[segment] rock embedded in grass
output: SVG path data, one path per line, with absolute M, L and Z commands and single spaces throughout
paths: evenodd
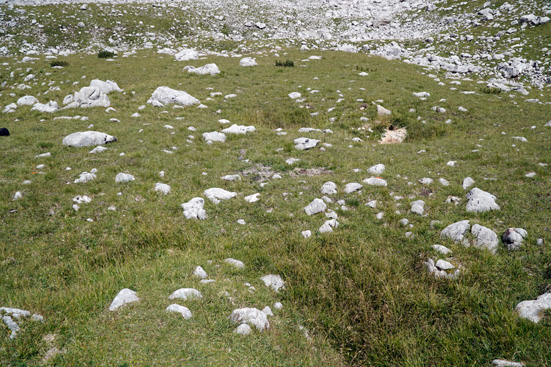
M 200 197 L 195 197 L 188 202 L 181 205 L 184 210 L 184 215 L 186 219 L 198 219 L 202 220 L 206 219 L 206 211 L 203 209 L 204 205 L 204 199 Z
M 516 311 L 518 312 L 520 317 L 525 318 L 535 323 L 539 323 L 544 315 L 544 311 L 551 309 L 551 291 L 541 295 L 535 300 L 528 300 L 520 302 L 516 307 Z
M 520 362 L 516 362 L 500 359 L 495 359 L 492 361 L 492 365 L 496 367 L 524 367 L 525 365 L 524 363 Z
M 242 335 L 247 335 L 251 334 L 252 330 L 250 326 L 247 324 L 245 323 L 240 325 L 233 331 L 237 334 Z
M 369 177 L 371 178 L 364 179 L 363 182 L 373 186 L 387 186 L 387 181 L 379 177 Z
M 339 224 L 339 222 L 335 219 L 332 219 L 328 220 L 318 229 L 320 233 L 325 233 L 334 231 L 333 230 L 333 228 L 338 228 Z
M 135 178 L 133 175 L 125 173 L 118 173 L 115 178 L 115 182 L 118 183 L 124 183 L 131 182 L 135 180 Z
M 478 224 L 474 224 L 472 227 L 471 232 L 475 238 L 474 246 L 478 248 L 484 248 L 495 254 L 497 250 L 499 242 L 497 234 L 489 228 L 482 226 Z
M 411 212 L 415 213 L 416 214 L 423 215 L 424 211 L 425 202 L 422 200 L 418 200 L 411 203 Z
M 228 258 L 224 260 L 224 262 L 235 267 L 240 269 L 245 267 L 243 266 L 245 266 L 243 262 L 239 260 L 231 258 Z
M 282 276 L 270 274 L 262 277 L 261 278 L 261 279 L 267 287 L 271 288 L 277 292 L 281 289 L 285 289 L 285 283 L 281 277 Z
M 463 181 L 462 186 L 464 190 L 465 190 L 472 186 L 475 182 L 471 177 L 466 177 Z
M 215 204 L 219 204 L 221 200 L 227 200 L 233 198 L 237 196 L 237 193 L 228 191 L 220 188 L 211 188 L 204 191 L 204 195 Z
M 370 167 L 367 171 L 369 174 L 377 176 L 382 174 L 383 172 L 384 174 L 385 168 L 386 168 L 384 164 L 377 164 L 375 165 Z
M 180 313 L 184 319 L 188 320 L 191 319 L 192 315 L 191 311 L 187 308 L 187 307 L 176 304 L 170 304 L 166 309 L 166 311 L 171 312 Z
M 231 134 L 245 134 L 256 131 L 256 130 L 254 126 L 248 126 L 233 124 L 233 125 L 227 128 L 222 130 L 222 133 Z
M 181 288 L 174 292 L 169 296 L 169 299 L 174 299 L 179 298 L 185 300 L 202 299 L 203 297 L 201 293 L 197 290 L 193 288 Z
M 226 140 L 226 135 L 223 133 L 214 131 L 212 132 L 207 132 L 202 134 L 203 138 L 208 142 L 225 142 Z
M 323 184 L 320 191 L 321 191 L 321 194 L 328 195 L 338 194 L 337 193 L 337 186 L 334 182 L 330 181 L 328 181 Z
M 309 215 L 317 214 L 318 213 L 323 212 L 326 210 L 327 206 L 323 200 L 316 198 L 308 205 L 304 208 L 305 212 Z
M 509 228 L 502 234 L 502 240 L 508 250 L 516 250 L 521 247 L 524 240 L 527 236 L 527 231 L 521 228 Z
M 105 133 L 94 131 L 87 131 L 83 132 L 78 132 L 71 134 L 67 136 L 63 139 L 62 144 L 66 146 L 79 148 L 80 147 L 84 147 L 102 145 L 109 143 L 116 142 L 117 138 L 113 136 L 109 135 Z
M 200 75 L 216 75 L 220 73 L 220 71 L 217 65 L 213 63 L 210 63 L 198 68 L 192 67 L 191 67 L 187 69 L 188 73 Z
M 259 331 L 261 332 L 268 329 L 270 327 L 269 322 L 265 313 L 255 308 L 241 308 L 233 311 L 230 316 L 230 320 L 234 323 L 245 323 L 255 327 Z
M 356 191 L 361 190 L 363 187 L 364 186 L 359 183 L 353 182 L 354 183 L 349 183 L 345 185 L 344 193 L 352 193 Z
M 183 49 L 175 54 L 175 61 L 183 61 L 194 60 L 199 58 L 199 56 L 198 52 L 192 49 Z
M 109 311 L 115 311 L 119 308 L 125 304 L 130 303 L 137 302 L 140 300 L 139 299 L 136 292 L 130 289 L 126 288 L 123 288 L 117 295 L 112 302 L 109 308 Z
M 165 86 L 161 86 L 156 89 L 147 103 L 151 104 L 156 107 L 163 107 L 169 104 L 175 104 L 183 106 L 189 106 L 201 103 L 198 99 L 188 94 L 187 92 L 173 89 Z
M 294 140 L 295 148 L 295 149 L 300 150 L 308 150 L 313 148 L 317 146 L 317 145 L 320 141 L 315 139 L 311 139 L 303 137 Z
M 156 183 L 154 189 L 156 191 L 161 193 L 165 195 L 169 194 L 171 190 L 171 188 L 168 184 L 160 183 Z
M 258 65 L 255 59 L 255 58 L 250 57 L 246 57 L 241 59 L 239 65 L 243 67 L 254 66 Z
M 469 231 L 470 227 L 469 220 L 463 220 L 449 225 L 441 231 L 440 238 L 448 238 L 456 242 L 461 242 L 466 241 L 465 234 Z
M 477 188 L 473 188 L 466 196 L 468 202 L 465 209 L 469 212 L 484 212 L 492 210 L 498 210 L 500 209 L 499 205 L 495 202 L 496 198 L 495 196 L 489 193 L 484 191 Z

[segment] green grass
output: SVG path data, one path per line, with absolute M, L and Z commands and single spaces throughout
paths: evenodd
M 0 326 L 0 365 L 38 365 L 50 346 L 42 339 L 45 334 L 56 334 L 55 346 L 66 351 L 49 362 L 53 365 L 165 366 L 240 365 L 277 366 L 317 365 L 432 366 L 487 366 L 493 358 L 512 359 L 543 367 L 551 360 L 549 319 L 537 325 L 519 318 L 513 309 L 518 302 L 537 297 L 549 288 L 550 247 L 534 245 L 538 237 L 549 243 L 549 169 L 537 163 L 551 163 L 550 130 L 542 125 L 549 120 L 550 106 L 524 102 L 524 97 L 484 92 L 474 80 L 454 87 L 440 74 L 446 86 L 437 85 L 420 67 L 358 54 L 316 51 L 322 60 L 296 61 L 294 68 L 274 68 L 275 57 L 257 56 L 258 67 L 241 68 L 237 58 L 214 57 L 182 63 L 147 50 L 106 63 L 94 54 L 59 57 L 71 67 L 53 70 L 45 57 L 25 65 L 26 72 L 11 58 L 4 58 L 0 78 L 8 81 L 0 97 L 2 107 L 29 93 L 43 101 L 62 99 L 97 78 L 116 81 L 125 92 L 108 95 L 115 110 L 106 114 L 105 108 L 73 109 L 45 115 L 21 106 L 12 114 L 3 114 L 3 123 L 13 135 L 1 140 L 0 177 L 0 306 L 18 307 L 44 315 L 45 323 L 22 322 L 18 339 L 9 340 L 7 327 Z M 496 256 L 439 239 L 440 229 L 432 229 L 429 222 L 440 219 L 444 226 L 464 218 L 502 233 L 507 227 L 524 227 L 530 236 L 521 250 L 509 253 L 501 246 Z M 271 328 L 266 332 L 237 338 L 228 319 L 233 308 L 271 306 L 279 300 L 285 307 L 270 318 Z M 341 226 L 328 235 L 316 232 L 326 219 L 320 214 L 308 217 L 302 209 L 317 196 L 322 183 L 331 180 L 340 188 L 334 200 L 345 200 L 347 211 L 332 203 Z M 139 108 L 160 85 L 186 91 L 207 105 L 208 109 Z M 436 280 L 427 274 L 421 262 L 436 255 L 430 247 L 438 242 L 453 250 L 454 262 L 465 268 L 458 280 Z M 212 186 L 238 192 L 238 197 L 216 205 L 206 201 L 207 221 L 185 220 L 180 205 Z M 72 132 L 85 130 L 91 129 L 115 135 L 119 140 L 99 155 L 88 154 L 89 148 L 76 149 L 62 146 L 61 139 Z M 474 177 L 477 187 L 496 195 L 502 210 L 478 215 L 465 212 L 465 193 L 460 184 L 466 176 Z M 205 294 L 203 301 L 183 302 L 195 315 L 189 321 L 165 312 L 170 294 L 180 287 L 195 287 Z M 229 137 L 226 143 L 205 144 L 200 134 L 221 129 L 219 118 L 258 128 L 254 134 Z M 344 184 L 370 177 L 365 170 L 376 163 L 385 163 L 388 187 L 367 187 L 355 194 L 344 194 Z M 119 290 L 126 287 L 136 290 L 142 301 L 111 313 L 106 309 Z M 400 145 L 378 145 L 383 126 L 407 127 L 408 139 Z M 331 169 L 331 175 L 293 177 L 285 159 L 299 157 L 298 167 Z M 262 187 L 256 178 L 241 173 L 261 164 L 283 175 Z M 215 61 L 224 75 L 198 76 L 181 72 L 184 65 L 198 66 Z M 304 151 L 294 150 L 292 140 L 305 135 L 333 146 Z M 261 283 L 260 276 L 279 273 L 287 283 L 287 289 L 276 294 Z M 432 196 L 420 197 L 422 177 L 446 178 L 452 185 L 431 184 Z M 200 264 L 216 282 L 203 286 L 191 273 Z M 409 213 L 410 200 L 426 200 L 426 218 Z M 81 172 L 97 168 L 97 179 L 85 184 L 72 183 Z M 279 52 L 290 60 L 303 60 L 312 54 L 289 49 Z M 393 112 L 390 118 L 377 122 L 375 100 Z M 29 73 L 37 75 L 29 90 L 12 89 Z M 86 194 L 94 199 L 74 212 L 72 197 Z M 121 171 L 137 176 L 133 183 L 116 184 L 114 178 Z M 165 197 L 152 190 L 156 182 L 171 184 L 172 192 Z M 246 263 L 244 270 L 233 269 L 222 261 L 230 256 Z M 300 127 L 331 129 L 333 133 L 297 133 Z M 450 194 L 464 198 L 458 206 L 443 203 Z M 240 173 L 242 181 L 224 182 L 221 175 Z M 260 192 L 259 203 L 245 203 L 243 196 Z M 52 119 L 56 116 L 88 116 L 88 121 Z M 432 96 L 423 102 L 411 94 L 424 90 Z M 298 90 L 305 100 L 297 103 L 286 95 Z M 549 101 L 548 89 L 528 95 Z M 397 221 L 407 216 L 414 228 L 403 228 Z M 298 325 L 306 326 L 313 339 L 306 339 Z M 24 197 L 16 202 L 10 199 L 19 189 Z M 314 233 L 308 240 L 300 235 L 307 228 Z M 444 115 L 430 109 L 436 105 L 446 108 Z M 47 92 L 50 80 L 61 89 Z M 363 205 L 378 199 L 377 210 Z M 52 158 L 34 158 L 43 152 L 51 152 Z M 538 174 L 532 180 L 523 176 L 531 170 Z M 278 127 L 289 133 L 283 137 L 275 134 Z M 379 211 L 386 213 L 382 221 L 374 218 Z M 511 139 L 523 135 L 529 144 Z M 449 160 L 458 160 L 456 167 L 446 166 Z M 413 231 L 414 239 L 407 239 L 404 232 Z M 219 294 L 228 291 L 233 302 Z M 211 92 L 223 93 L 208 101 Z M 391 193 L 405 198 L 394 202 Z M 368 78 L 357 74 L 369 69 Z M 175 148 L 173 155 L 160 151 Z M 251 293 L 245 283 L 257 289 Z

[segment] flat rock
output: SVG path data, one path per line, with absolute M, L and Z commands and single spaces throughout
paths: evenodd
M 446 247 L 445 246 L 436 244 L 431 247 L 441 254 L 446 255 L 451 253 L 452 251 Z
M 255 308 L 241 308 L 233 311 L 230 316 L 230 320 L 234 323 L 245 323 L 255 327 L 259 331 L 261 332 L 268 329 L 270 325 L 266 314 L 260 310 Z
M 320 141 L 315 139 L 311 139 L 302 137 L 300 138 L 294 139 L 295 149 L 300 150 L 308 150 L 313 148 L 317 146 L 317 145 Z
M 125 304 L 130 303 L 137 302 L 140 300 L 139 299 L 136 292 L 127 288 L 123 288 L 117 295 L 112 302 L 109 308 L 109 311 L 114 311 L 116 310 Z
M 39 102 L 37 98 L 33 96 L 27 95 L 22 97 L 17 100 L 17 104 L 18 106 L 33 105 Z
M 369 168 L 368 168 L 367 172 L 372 175 L 378 176 L 385 172 L 385 165 L 383 164 L 377 164 L 373 166 Z
M 258 65 L 255 59 L 255 58 L 250 57 L 246 57 L 241 59 L 239 65 L 245 67 L 250 66 L 254 66 Z
M 471 177 L 466 177 L 463 181 L 462 186 L 464 190 L 465 190 L 472 186 L 475 182 Z
M 505 360 L 499 359 L 495 359 L 492 361 L 492 365 L 496 367 L 524 367 L 525 365 L 524 363 L 520 362 L 516 362 Z
M 332 219 L 328 220 L 318 229 L 320 233 L 332 232 L 334 228 L 338 228 L 339 224 L 339 222 L 335 219 Z
M 201 299 L 203 298 L 202 294 L 197 290 L 193 288 L 181 288 L 174 292 L 169 296 L 169 299 L 174 299 L 179 298 L 184 300 Z
M 69 135 L 64 138 L 62 142 L 64 146 L 79 147 L 86 147 L 91 146 L 102 145 L 113 142 L 117 141 L 116 137 L 109 135 L 105 133 L 94 131 L 87 131 L 83 132 L 77 132 Z
M 383 179 L 378 177 L 369 177 L 371 178 L 364 179 L 363 182 L 373 186 L 387 186 L 387 184 L 386 180 Z
M 208 141 L 215 142 L 225 142 L 226 140 L 226 135 L 223 133 L 214 131 L 212 132 L 207 132 L 202 134 L 203 138 L 208 142 Z
M 465 209 L 469 212 L 484 212 L 492 210 L 498 210 L 500 209 L 499 205 L 495 202 L 496 198 L 495 196 L 489 193 L 484 191 L 477 188 L 473 188 L 466 196 L 468 202 Z
M 252 203 L 256 202 L 260 200 L 259 195 L 260 197 L 260 193 L 256 193 L 248 196 L 245 196 L 244 199 L 247 202 Z
M 455 266 L 449 262 L 444 260 L 441 260 L 441 259 L 437 261 L 435 265 L 439 270 L 450 270 L 455 268 Z
M 359 183 L 358 183 L 352 182 L 354 183 L 349 183 L 345 185 L 344 193 L 352 193 L 356 191 L 361 190 L 363 187 L 364 186 Z
M 211 188 L 204 191 L 204 195 L 215 204 L 219 204 L 221 200 L 227 200 L 237 196 L 237 193 L 228 191 L 220 188 Z
M 151 104 L 156 107 L 163 107 L 169 104 L 176 104 L 182 106 L 189 106 L 201 103 L 198 99 L 190 95 L 186 91 L 175 90 L 165 86 L 161 86 L 156 89 L 147 103 Z
M 377 112 L 378 116 L 386 116 L 391 114 L 391 111 L 383 107 L 384 106 L 377 105 Z
M 222 130 L 222 133 L 231 134 L 245 134 L 250 133 L 256 131 L 255 127 L 253 126 L 248 126 L 233 124 L 233 125 L 227 128 Z
M 231 258 L 228 258 L 224 260 L 224 262 L 237 268 L 244 268 L 244 266 L 245 266 L 243 262 L 239 260 Z
M 192 317 L 192 313 L 191 312 L 187 307 L 176 304 L 170 304 L 166 309 L 166 311 L 171 312 L 180 313 L 184 319 L 188 320 Z
M 183 49 L 175 54 L 175 60 L 178 61 L 183 61 L 194 60 L 199 58 L 198 52 L 194 50 L 190 49 Z
M 203 209 L 204 205 L 204 199 L 200 197 L 195 197 L 188 202 L 180 205 L 184 211 L 184 215 L 186 219 L 198 219 L 202 220 L 206 219 L 206 211 Z
M 543 318 L 545 310 L 551 309 L 551 291 L 541 295 L 535 300 L 529 300 L 520 302 L 516 307 L 516 311 L 518 312 L 520 317 L 526 318 L 534 323 L 538 323 Z
M 484 248 L 495 254 L 499 243 L 497 234 L 489 228 L 476 224 L 472 226 L 471 232 L 475 239 L 474 246 L 478 248 Z

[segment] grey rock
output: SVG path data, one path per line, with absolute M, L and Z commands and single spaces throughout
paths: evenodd
M 472 226 L 471 232 L 475 238 L 474 246 L 478 248 L 486 248 L 491 252 L 495 254 L 496 253 L 499 242 L 497 234 L 489 228 L 476 224 Z
M 95 131 L 88 131 L 84 132 L 77 132 L 69 135 L 64 138 L 62 142 L 64 146 L 79 147 L 84 147 L 102 145 L 113 142 L 117 142 L 117 138 L 108 134 Z
M 423 200 L 418 200 L 411 203 L 411 212 L 421 215 L 423 215 L 424 211 L 424 207 L 425 203 Z
M 525 318 L 537 324 L 543 317 L 543 311 L 551 309 L 551 292 L 548 292 L 542 295 L 541 295 L 535 300 L 529 300 L 520 302 L 516 307 L 516 311 L 518 312 L 520 317 Z
M 484 191 L 477 188 L 473 188 L 466 196 L 468 202 L 465 209 L 469 212 L 485 212 L 491 210 L 498 210 L 500 209 L 499 205 L 495 202 L 496 198 L 495 196 L 489 193 Z
M 521 247 L 524 240 L 527 236 L 526 230 L 519 228 L 509 228 L 502 234 L 502 240 L 508 250 L 515 250 Z
M 309 215 L 317 214 L 318 213 L 323 212 L 326 210 L 327 206 L 323 200 L 316 198 L 308 205 L 304 208 L 305 212 Z
M 464 236 L 470 228 L 469 220 L 464 220 L 451 224 L 443 229 L 440 235 L 441 238 L 448 238 L 454 241 L 459 242 L 463 242 L 465 238 Z

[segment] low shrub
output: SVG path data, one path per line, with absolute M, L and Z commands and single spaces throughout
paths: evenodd
M 116 54 L 113 52 L 105 50 L 103 50 L 98 53 L 98 58 L 111 58 L 115 56 Z
M 290 60 L 286 60 L 285 62 L 282 62 L 278 60 L 275 61 L 275 66 L 278 67 L 294 67 L 294 62 Z

